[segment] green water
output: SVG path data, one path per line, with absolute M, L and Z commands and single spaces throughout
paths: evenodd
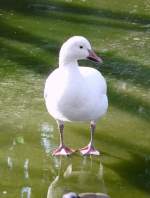
M 75 190 L 79 192 L 96 191 L 108 193 L 113 198 L 150 198 L 150 90 L 150 0 L 138 0 L 126 1 L 118 0 L 114 1 L 110 0 L 38 0 L 1 0 L 0 3 L 0 197 L 5 198 L 46 198 L 48 190 L 53 182 L 56 184 L 55 193 L 62 191 L 66 184 L 69 190 Z M 43 94 L 44 82 L 49 73 L 57 66 L 59 49 L 63 41 L 73 35 L 82 35 L 86 37 L 90 40 L 95 51 L 103 58 L 104 63 L 100 66 L 87 61 L 80 62 L 83 64 L 87 64 L 100 70 L 106 78 L 108 86 L 109 109 L 107 115 L 98 122 L 95 138 L 95 144 L 97 149 L 101 150 L 102 155 L 98 158 L 84 158 L 77 154 L 69 158 L 55 158 L 51 156 L 52 149 L 56 147 L 58 143 L 58 135 L 56 123 L 48 114 L 44 105 Z M 67 123 L 65 127 L 65 140 L 66 144 L 74 148 L 79 148 L 87 144 L 89 140 L 89 123 L 79 124 Z M 70 172 L 70 177 L 64 178 L 64 173 L 68 166 L 73 168 Z M 88 174 L 84 174 L 83 168 L 94 176 L 88 178 Z M 96 172 L 101 169 L 101 173 Z M 100 174 L 99 180 L 96 178 Z

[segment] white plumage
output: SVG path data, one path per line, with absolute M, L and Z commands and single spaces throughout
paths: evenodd
M 59 67 L 52 72 L 47 79 L 45 84 L 44 95 L 47 109 L 51 116 L 57 120 L 59 127 L 62 126 L 64 121 L 91 121 L 92 125 L 94 123 L 102 116 L 106 113 L 108 105 L 107 96 L 106 94 L 107 88 L 105 80 L 101 73 L 97 70 L 93 68 L 87 67 L 80 67 L 77 61 L 80 59 L 85 59 L 87 58 L 97 62 L 101 62 L 101 59 L 93 52 L 92 52 L 90 43 L 84 37 L 78 36 L 74 36 L 67 40 L 62 46 L 59 56 Z

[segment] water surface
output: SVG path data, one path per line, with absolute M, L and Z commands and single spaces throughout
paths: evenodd
M 72 166 L 72 172 L 67 185 L 71 189 L 78 191 L 98 191 L 107 193 L 113 198 L 132 198 L 136 197 L 145 198 L 150 198 L 150 148 L 149 144 L 150 136 L 149 125 L 150 117 L 150 55 L 150 0 L 117 1 L 93 0 L 57 0 L 53 1 L 49 0 L 24 0 L 20 1 L 14 0 L 1 0 L 0 7 L 0 117 L 0 197 L 13 198 L 45 198 L 52 182 L 60 176 L 56 186 L 62 190 L 65 182 L 62 176 L 67 168 Z M 62 42 L 72 35 L 82 35 L 88 38 L 91 42 L 95 51 L 104 59 L 104 64 L 100 66 L 87 61 L 80 62 L 86 64 L 100 70 L 106 78 L 108 86 L 109 108 L 107 115 L 98 122 L 95 138 L 95 144 L 102 154 L 99 158 L 83 158 L 78 154 L 70 158 L 55 158 L 51 157 L 51 151 L 58 145 L 58 135 L 56 123 L 48 114 L 44 105 L 43 94 L 44 83 L 47 76 L 58 64 L 58 53 Z M 89 123 L 77 124 L 72 123 L 67 123 L 65 127 L 65 143 L 74 148 L 80 148 L 89 142 Z M 89 173 L 93 172 L 95 178 L 87 184 L 86 174 L 82 174 L 82 167 L 89 168 Z M 97 182 L 96 177 L 98 167 L 103 167 L 103 175 Z M 80 182 L 83 178 L 83 188 L 81 188 Z M 72 174 L 76 171 L 75 179 Z M 79 175 L 83 175 L 83 177 L 79 179 Z

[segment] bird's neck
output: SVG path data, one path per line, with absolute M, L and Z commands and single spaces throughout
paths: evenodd
M 59 67 L 63 67 L 68 68 L 69 67 L 70 68 L 74 67 L 72 68 L 77 68 L 79 66 L 77 61 L 76 60 L 72 60 L 68 61 L 69 60 L 65 61 L 67 60 L 59 60 Z
M 63 67 L 68 68 L 66 67 L 71 68 L 76 68 L 80 65 L 78 65 L 78 61 L 75 59 L 63 56 L 59 56 L 59 67 Z

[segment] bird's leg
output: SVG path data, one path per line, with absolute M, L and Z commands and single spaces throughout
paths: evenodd
M 100 154 L 99 151 L 96 150 L 93 143 L 93 138 L 96 126 L 96 123 L 93 121 L 91 121 L 90 126 L 90 133 L 91 135 L 89 144 L 85 147 L 80 149 L 80 153 L 83 155 L 99 155 Z
M 69 155 L 73 153 L 74 151 L 74 150 L 69 148 L 64 145 L 63 133 L 64 131 L 64 125 L 61 121 L 61 123 L 58 122 L 58 126 L 60 135 L 60 143 L 59 147 L 52 152 L 52 155 L 56 156 L 61 155 Z

